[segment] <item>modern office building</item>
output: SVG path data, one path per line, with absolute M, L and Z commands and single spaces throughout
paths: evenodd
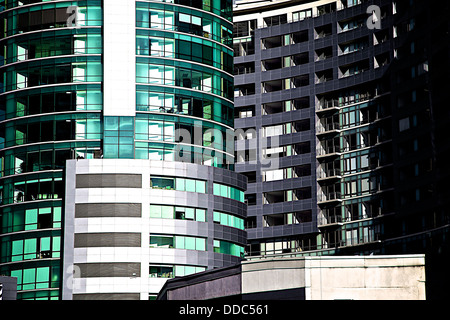
M 169 278 L 239 263 L 243 256 L 246 237 L 244 227 L 246 178 L 234 172 L 232 5 L 231 1 L 95 1 L 0 1 L 1 36 L 0 149 L 1 170 L 0 274 L 17 278 L 17 299 L 150 299 L 156 296 L 165 281 Z
M 445 291 L 450 281 L 444 267 L 448 261 L 449 227 L 448 167 L 445 163 L 449 156 L 450 144 L 444 131 L 450 119 L 446 103 L 449 93 L 449 9 L 447 3 L 397 0 L 375 0 L 265 1 L 237 0 L 234 7 L 235 97 L 235 129 L 243 131 L 261 131 L 260 140 L 277 138 L 278 144 L 274 147 L 254 149 L 253 135 L 242 135 L 235 149 L 245 156 L 237 156 L 236 171 L 248 176 L 249 182 L 246 197 L 249 206 L 246 226 L 248 234 L 247 256 L 292 253 L 307 255 L 400 254 L 425 253 L 427 262 L 427 297 L 434 298 Z M 267 169 L 258 162 L 274 154 L 278 156 L 279 167 Z

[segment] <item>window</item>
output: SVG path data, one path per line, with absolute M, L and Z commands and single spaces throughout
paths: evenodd
M 206 267 L 193 266 L 181 265 L 149 265 L 149 278 L 170 278 L 184 276 L 192 274 L 201 272 L 206 270 Z
M 151 189 L 161 189 L 182 191 L 202 193 L 206 193 L 206 181 L 191 179 L 180 178 L 162 177 L 151 177 Z
M 267 27 L 279 25 L 287 23 L 287 16 L 286 14 L 282 14 L 280 15 L 269 17 L 263 18 L 264 22 Z
M 174 25 L 175 15 L 173 12 L 153 9 L 150 12 L 150 28 L 164 29 L 169 30 L 173 30 Z M 145 17 L 141 17 L 143 18 L 143 24 L 137 26 L 148 27 L 145 22 Z
M 5 233 L 49 228 L 61 228 L 61 207 L 47 207 L 31 209 L 24 209 L 11 207 L 3 209 L 2 224 L 1 222 L 2 228 L 0 231 Z
M 303 11 L 294 12 L 292 15 L 294 23 L 295 21 L 299 21 L 303 20 L 307 18 L 311 18 L 312 16 L 312 9 L 301 10 Z
M 149 40 L 149 48 L 150 52 L 149 52 L 151 56 L 171 57 L 175 57 L 175 40 L 166 38 L 154 37 L 150 37 Z M 144 50 L 142 54 L 145 54 L 145 41 L 144 44 L 144 48 L 141 48 Z M 140 39 L 139 36 L 138 39 Z
M 134 118 L 132 117 L 105 117 L 104 128 L 105 132 L 104 147 L 103 149 L 105 158 L 133 158 L 134 156 Z
M 264 181 L 271 181 L 282 180 L 285 178 L 284 175 L 284 169 L 278 169 L 276 170 L 272 170 L 264 171 L 264 175 L 265 179 Z
M 214 222 L 219 224 L 236 228 L 243 230 L 244 230 L 244 219 L 226 213 L 215 211 L 214 212 Z
M 150 248 L 170 248 L 191 250 L 206 251 L 206 238 L 201 238 L 185 236 L 163 235 L 150 235 Z
M 46 237 L 25 239 L 9 241 L 5 239 L 0 242 L 3 249 L 2 251 L 1 262 L 11 262 L 27 260 L 31 260 L 49 258 L 60 258 L 60 237 Z
M 179 21 L 182 22 L 187 23 L 191 23 L 191 16 L 186 14 L 180 13 L 179 16 Z
M 272 126 L 264 127 L 263 126 L 264 132 L 264 137 L 269 137 L 282 135 L 283 134 L 285 130 L 284 129 L 285 125 L 281 124 Z
M 309 248 L 312 243 L 311 239 L 299 239 L 281 238 L 279 239 L 272 239 L 260 244 L 260 251 L 256 254 L 272 254 L 285 253 L 296 252 L 309 249 Z
M 253 109 L 246 109 L 239 111 L 239 118 L 246 118 L 253 117 Z
M 213 189 L 213 193 L 214 195 L 228 198 L 243 202 L 244 202 L 244 192 L 233 187 L 228 186 L 216 183 L 214 183 Z
M 183 207 L 176 206 L 154 205 L 150 205 L 150 218 L 174 219 L 185 220 L 190 220 L 204 222 L 206 221 L 206 209 Z
M 173 278 L 174 276 L 173 272 L 174 270 L 173 266 L 150 266 L 149 269 L 149 277 L 152 278 Z
M 17 291 L 28 290 L 42 289 L 53 288 L 58 287 L 59 283 L 59 268 L 42 267 L 38 268 L 34 268 L 21 270 L 11 270 L 11 277 L 17 277 Z
M 175 179 L 173 178 L 158 178 L 154 177 L 156 178 L 151 178 L 151 188 L 156 189 L 163 189 L 174 190 L 175 188 Z
M 399 121 L 399 131 L 402 132 L 408 130 L 410 127 L 410 121 L 409 117 L 401 119 Z
M 174 61 L 175 66 L 171 66 L 165 65 L 144 63 L 140 62 L 136 63 L 136 80 L 138 83 L 151 84 L 157 84 L 187 88 L 215 94 L 228 98 L 232 96 L 232 77 L 219 72 L 220 71 L 200 67 L 192 64 L 192 68 L 184 68 L 185 64 L 180 61 Z M 200 55 L 193 53 L 193 58 Z
M 174 248 L 174 241 L 173 236 L 150 236 L 150 245 L 149 243 L 150 248 Z
M 227 254 L 239 257 L 243 257 L 244 253 L 244 247 L 238 245 L 227 241 L 219 240 L 214 240 L 214 252 L 218 253 Z

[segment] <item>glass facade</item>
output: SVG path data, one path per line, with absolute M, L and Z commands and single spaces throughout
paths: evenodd
M 217 223 L 228 226 L 244 230 L 244 219 L 226 213 L 215 211 L 214 212 L 214 222 Z
M 214 195 L 232 199 L 242 202 L 244 202 L 244 192 L 236 188 L 229 186 L 217 183 L 214 183 L 213 189 Z
M 184 236 L 164 235 L 150 235 L 150 248 L 168 248 L 181 249 L 192 250 L 205 251 L 207 250 L 206 243 L 206 239 L 204 238 Z
M 206 222 L 206 209 L 195 208 L 189 207 L 175 206 L 159 205 L 155 205 L 151 204 L 150 207 L 150 217 L 153 218 L 171 219 L 188 220 L 195 221 Z
M 55 3 L 41 3 L 44 1 L 1 1 L 1 18 L 0 43 L 1 51 L 0 84 L 0 203 L 1 207 L 0 240 L 0 273 L 18 278 L 18 299 L 60 299 L 62 234 L 64 191 L 64 171 L 66 159 L 83 158 L 94 158 L 101 151 L 102 125 L 102 46 L 102 14 L 101 1 L 62 1 Z M 78 6 L 78 23 L 81 28 L 68 28 L 67 23 L 72 13 L 67 13 L 70 6 Z
M 61 299 L 62 276 L 60 268 L 63 248 L 62 227 L 64 223 L 65 181 L 64 171 L 67 159 L 135 159 L 188 162 L 228 169 L 234 169 L 234 131 L 232 21 L 231 0 L 222 1 L 210 0 L 205 1 L 187 0 L 136 2 L 135 34 L 136 38 L 136 107 L 133 116 L 105 116 L 104 61 L 105 4 L 101 0 L 75 1 L 0 0 L 0 258 L 0 274 L 18 277 L 18 299 Z M 155 204 L 151 206 L 151 218 L 207 222 L 207 209 Z M 207 182 L 200 180 L 163 177 L 151 180 L 152 187 L 208 194 Z M 207 251 L 206 239 L 176 236 L 172 238 L 174 248 Z M 179 275 L 205 270 L 206 266 L 178 266 L 170 266 Z M 227 217 L 225 225 L 241 229 L 242 221 Z M 243 201 L 243 192 L 235 190 L 226 196 Z M 158 265 L 155 274 L 163 273 Z
M 181 178 L 169 177 L 152 177 L 151 180 L 150 185 L 152 189 L 158 189 L 171 190 L 191 192 L 206 193 L 206 181 L 201 181 L 201 180 Z
M 233 64 L 231 12 L 227 1 L 208 1 L 208 3 L 196 3 L 192 1 L 179 1 L 180 6 L 170 3 L 138 2 L 136 7 L 136 92 L 135 143 L 124 157 L 170 161 L 180 161 L 207 165 L 230 169 L 234 169 L 233 110 L 233 77 L 231 73 Z M 105 158 L 116 155 L 109 153 L 105 145 Z

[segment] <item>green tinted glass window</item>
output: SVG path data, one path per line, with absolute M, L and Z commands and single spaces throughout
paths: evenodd
M 151 205 L 150 208 L 150 218 L 161 218 L 162 214 L 162 207 L 160 206 L 155 205 Z
M 205 239 L 197 238 L 196 237 L 196 242 L 195 247 L 196 245 L 196 250 L 205 251 L 206 251 L 206 241 Z
M 173 207 L 167 206 L 163 206 L 161 212 L 161 217 L 165 219 L 172 219 L 173 217 Z
M 185 249 L 192 250 L 196 250 L 196 239 L 192 237 L 185 237 Z
M 193 208 L 186 208 L 185 211 L 185 218 L 191 220 L 195 220 L 195 209 Z
M 191 179 L 186 179 L 186 187 L 185 191 L 192 192 L 196 192 L 196 181 Z
M 196 192 L 202 193 L 206 193 L 206 183 L 203 181 L 198 181 L 197 179 L 196 184 Z
M 206 220 L 206 210 L 202 209 L 196 209 L 196 221 L 198 221 L 205 222 Z
M 36 289 L 41 289 L 50 287 L 49 286 L 49 267 L 44 267 L 40 268 L 37 268 L 36 271 Z

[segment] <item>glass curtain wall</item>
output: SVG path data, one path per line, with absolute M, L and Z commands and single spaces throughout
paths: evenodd
M 0 61 L 0 273 L 18 278 L 18 300 L 51 300 L 60 298 L 61 274 L 61 240 L 62 210 L 64 195 L 64 177 L 63 170 L 67 159 L 100 157 L 102 130 L 101 112 L 102 108 L 102 12 L 101 1 L 61 1 L 49 3 L 37 0 L 19 1 L 0 1 Z M 76 12 L 78 27 L 68 24 Z
M 179 6 L 168 3 L 138 2 L 136 16 L 136 83 L 136 116 L 134 124 L 134 145 L 129 145 L 129 152 L 117 150 L 116 137 L 109 139 L 105 137 L 105 157 L 122 157 L 188 162 L 230 169 L 234 169 L 233 92 L 233 77 L 231 73 L 233 64 L 231 11 L 230 1 L 175 1 Z

